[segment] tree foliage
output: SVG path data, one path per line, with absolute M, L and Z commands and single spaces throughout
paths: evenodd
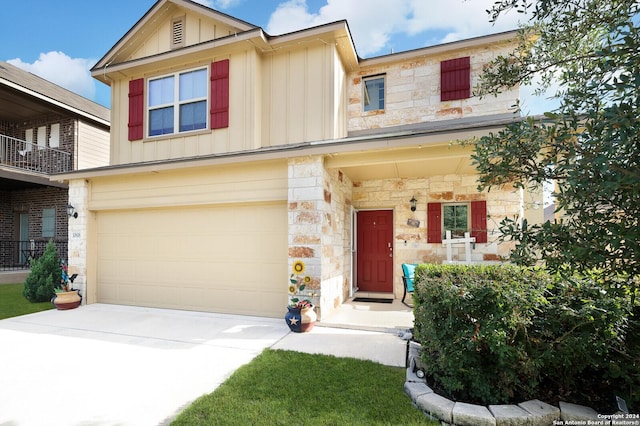
M 511 260 L 521 264 L 532 264 L 542 260 L 552 270 L 567 272 L 601 270 L 612 276 L 623 274 L 633 285 L 625 290 L 639 291 L 634 277 L 640 276 L 640 46 L 639 21 L 640 3 L 635 0 L 501 0 L 489 12 L 493 21 L 510 8 L 531 14 L 529 24 L 520 29 L 517 48 L 509 55 L 496 58 L 485 71 L 477 88 L 477 93 L 486 96 L 519 84 L 531 83 L 535 77 L 542 82 L 541 90 L 558 84 L 556 94 L 561 106 L 541 117 L 528 117 L 477 141 L 472 158 L 479 172 L 480 190 L 510 183 L 525 188 L 539 188 L 548 180 L 555 180 L 555 203 L 558 220 L 534 225 L 511 217 L 501 222 L 502 239 L 517 242 Z

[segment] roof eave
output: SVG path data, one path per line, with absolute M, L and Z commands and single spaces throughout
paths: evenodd
M 198 3 L 188 0 L 158 0 L 118 41 L 94 66 L 91 70 L 92 74 L 94 70 L 105 68 L 116 57 L 118 52 L 133 38 L 138 30 L 152 19 L 153 16 L 158 12 L 168 3 L 178 4 L 183 7 L 197 12 L 206 14 L 228 25 L 239 28 L 242 31 L 248 31 L 259 27 L 225 14 Z
M 304 142 L 296 144 L 255 149 L 255 150 L 215 154 L 204 156 L 119 165 L 88 169 L 61 174 L 52 175 L 51 179 L 55 181 L 67 181 L 75 179 L 83 179 L 181 169 L 185 167 L 201 167 L 257 161 L 284 159 L 297 156 L 319 155 L 388 148 L 390 147 L 425 146 L 436 144 L 441 144 L 443 140 L 464 139 L 504 128 L 508 124 L 526 119 L 526 117 L 502 115 L 494 119 L 477 122 L 437 126 L 431 129 L 413 129 L 355 136 L 338 139 Z
M 383 55 L 366 59 L 360 59 L 360 66 L 364 67 L 369 66 L 376 66 L 387 63 L 412 59 L 418 57 L 430 56 L 447 52 L 452 52 L 462 49 L 475 48 L 483 45 L 508 42 L 514 39 L 518 35 L 518 30 L 513 30 L 487 35 L 446 43 L 395 53 Z
M 82 110 L 32 90 L 8 80 L 0 78 L 0 84 L 11 88 L 27 95 L 38 99 L 54 106 L 65 110 L 76 115 L 83 117 L 108 127 L 110 126 L 110 121 L 94 115 Z

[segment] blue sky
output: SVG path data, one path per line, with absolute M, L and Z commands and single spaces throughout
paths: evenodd
M 502 17 L 496 25 L 489 24 L 486 11 L 496 0 L 198 0 L 197 2 L 261 27 L 271 35 L 281 34 L 312 26 L 343 19 L 348 21 L 358 54 L 365 58 L 493 33 L 516 29 L 522 16 L 514 13 Z M 0 60 L 7 61 L 108 107 L 110 94 L 108 87 L 90 77 L 89 69 L 155 4 L 155 0 L 112 0 L 105 2 L 90 0 L 3 0 L 3 23 L 0 27 Z

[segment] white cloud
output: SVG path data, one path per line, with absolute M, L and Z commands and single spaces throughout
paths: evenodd
M 22 69 L 45 79 L 80 95 L 90 99 L 94 98 L 96 91 L 95 82 L 90 74 L 90 69 L 96 61 L 92 59 L 76 58 L 72 58 L 62 52 L 52 51 L 47 53 L 41 53 L 38 59 L 31 63 L 24 62 L 18 58 L 8 60 L 7 62 Z
M 244 0 L 192 0 L 195 2 L 203 5 L 210 8 L 218 10 L 225 10 L 233 7 L 237 5 Z
M 383 49 L 394 32 L 401 32 L 407 16 L 410 12 L 408 0 L 396 0 L 392 2 L 385 0 L 368 0 L 365 8 L 360 0 L 327 0 L 327 4 L 319 9 L 318 13 L 310 13 L 305 0 L 291 0 L 279 5 L 276 11 L 272 14 L 266 29 L 269 34 L 282 34 L 308 27 L 346 19 L 349 25 L 358 53 L 363 56 L 377 52 Z
M 496 0 L 449 0 L 445 2 L 441 1 L 410 0 L 411 7 L 413 14 L 408 20 L 406 28 L 408 34 L 413 35 L 432 30 L 440 30 L 446 33 L 438 42 L 443 43 L 450 42 L 478 36 L 517 29 L 519 25 L 518 21 L 526 18 L 525 15 L 510 11 L 500 16 L 495 24 L 489 23 L 489 16 L 486 11 L 492 7 Z
M 217 0 L 215 1 L 213 6 L 212 6 L 206 3 L 212 3 L 212 1 L 208 0 L 203 0 L 202 3 L 210 7 L 218 9 L 227 9 L 231 8 L 239 4 L 244 0 Z
M 268 33 L 276 35 L 290 32 L 343 19 L 347 20 L 359 54 L 365 56 L 388 51 L 390 47 L 389 42 L 394 35 L 401 34 L 412 36 L 425 35 L 425 44 L 442 43 L 514 29 L 518 28 L 518 20 L 523 19 L 524 15 L 512 12 L 500 17 L 495 25 L 490 24 L 486 10 L 491 8 L 496 0 L 450 0 L 446 1 L 432 0 L 368 0 L 364 8 L 361 0 L 328 0 L 316 13 L 309 11 L 306 0 L 290 0 L 280 4 L 271 16 L 266 29 Z M 439 36 L 433 40 L 433 31 L 438 31 Z

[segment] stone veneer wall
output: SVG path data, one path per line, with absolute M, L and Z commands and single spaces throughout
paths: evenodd
M 477 200 L 487 200 L 488 231 L 488 243 L 478 244 L 472 252 L 472 261 L 497 261 L 508 254 L 512 246 L 508 244 L 497 244 L 497 225 L 505 217 L 519 215 L 521 205 L 520 192 L 511 187 L 489 192 L 478 193 L 475 175 L 448 175 L 426 178 L 373 180 L 354 183 L 353 194 L 353 206 L 358 209 L 394 209 L 395 242 L 394 247 L 394 294 L 396 298 L 402 297 L 403 291 L 401 263 L 442 263 L 446 258 L 446 249 L 445 245 L 427 243 L 427 202 L 461 202 Z M 453 253 L 454 260 L 464 260 L 464 246 L 454 247 Z M 418 200 L 416 212 L 411 212 L 409 201 L 413 196 Z M 414 227 L 407 224 L 407 219 L 415 219 L 420 221 L 419 227 Z
M 294 261 L 301 260 L 305 262 L 306 269 L 304 274 L 312 278 L 303 295 L 309 297 L 312 292 L 319 320 L 340 305 L 346 299 L 351 281 L 350 243 L 351 227 L 351 181 L 339 170 L 325 170 L 322 157 L 305 157 L 290 159 L 288 169 L 288 194 L 289 262 L 288 267 L 290 272 Z
M 323 230 L 322 290 L 323 298 L 322 313 L 326 315 L 340 306 L 349 296 L 349 290 L 352 285 L 352 258 L 351 243 L 352 225 L 351 221 L 352 211 L 352 181 L 340 170 L 330 170 L 325 172 L 324 192 L 325 196 Z
M 442 54 L 419 57 L 413 60 L 379 66 L 371 66 L 349 74 L 348 103 L 348 132 L 401 125 L 512 112 L 519 94 L 518 88 L 506 91 L 488 101 L 474 96 L 466 99 L 444 102 L 440 102 L 440 61 L 468 56 L 471 58 L 471 89 L 478 83 L 484 65 L 498 55 L 503 54 L 510 50 L 508 44 L 500 44 L 486 47 L 482 49 L 462 49 Z M 362 100 L 363 88 L 362 77 L 385 75 L 385 109 L 365 112 Z

